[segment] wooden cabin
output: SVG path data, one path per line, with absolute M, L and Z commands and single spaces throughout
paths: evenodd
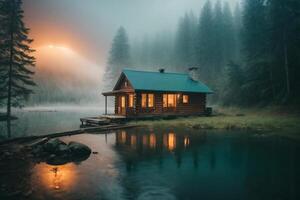
M 130 118 L 158 116 L 176 116 L 199 115 L 204 114 L 206 107 L 206 95 L 213 92 L 206 85 L 199 81 L 191 78 L 189 74 L 179 73 L 168 73 L 163 70 L 156 72 L 144 71 L 140 71 L 129 69 L 124 69 L 112 91 L 102 93 L 105 97 L 105 112 L 107 115 L 107 96 L 115 96 L 115 106 L 114 113 L 117 115 L 121 115 Z

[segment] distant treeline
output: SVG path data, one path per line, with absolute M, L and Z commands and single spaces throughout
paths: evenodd
M 136 67 L 140 69 L 156 70 L 160 68 L 165 68 L 169 71 L 187 72 L 188 67 L 198 67 L 198 78 L 207 84 L 216 92 L 210 100 L 214 103 L 229 105 L 256 105 L 279 104 L 298 104 L 300 98 L 300 0 L 244 0 L 241 4 L 237 4 L 233 11 L 227 2 L 223 4 L 219 1 L 213 5 L 207 0 L 198 17 L 192 12 L 185 13 L 179 20 L 176 33 L 164 32 L 146 36 L 141 39 L 136 39 L 129 42 L 125 29 L 121 27 L 118 31 L 113 41 L 108 62 L 105 82 L 110 85 L 115 81 L 123 67 Z

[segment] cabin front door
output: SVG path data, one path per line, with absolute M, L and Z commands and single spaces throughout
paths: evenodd
M 122 115 L 126 115 L 126 97 L 124 96 L 120 96 L 119 99 L 118 114 Z

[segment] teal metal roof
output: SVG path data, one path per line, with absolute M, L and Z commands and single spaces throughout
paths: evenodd
M 211 89 L 203 83 L 199 81 L 192 80 L 188 74 L 176 73 L 170 73 L 166 72 L 162 73 L 158 72 L 143 71 L 139 71 L 130 69 L 125 69 L 122 71 L 132 85 L 135 90 L 144 90 L 159 91 L 180 92 L 184 92 L 207 93 L 214 93 Z

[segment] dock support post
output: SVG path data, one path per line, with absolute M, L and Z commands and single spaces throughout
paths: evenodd
M 105 96 L 105 115 L 107 115 L 107 96 Z

